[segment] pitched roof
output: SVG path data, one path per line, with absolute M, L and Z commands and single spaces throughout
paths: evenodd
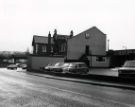
M 80 36 L 80 34 L 84 33 L 84 32 L 96 30 L 97 31 L 104 35 L 107 35 L 104 33 L 95 26 L 94 26 L 90 28 L 72 37 L 76 37 Z
M 71 37 L 68 35 L 64 35 L 58 34 L 56 35 L 58 39 L 67 39 Z
M 48 37 L 43 36 L 39 36 L 35 35 L 33 37 L 32 45 L 35 43 L 43 44 L 47 44 L 48 42 Z M 53 38 L 51 38 L 51 43 L 53 43 Z

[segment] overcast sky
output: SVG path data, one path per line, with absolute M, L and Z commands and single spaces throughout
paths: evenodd
M 28 47 L 30 50 L 31 48 L 32 39 L 33 35 L 36 35 L 47 36 L 49 31 L 50 31 L 52 35 L 53 33 L 56 28 L 59 34 L 69 34 L 71 30 L 73 30 L 75 35 L 93 26 L 97 26 L 103 33 L 107 34 L 107 37 L 110 41 L 110 48 L 113 49 L 122 49 L 127 46 L 127 49 L 135 49 L 135 0 L 0 0 L 0 51 L 8 50 L 11 51 L 26 51 Z

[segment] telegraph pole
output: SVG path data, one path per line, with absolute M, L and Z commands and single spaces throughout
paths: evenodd
M 109 44 L 110 40 L 108 38 L 107 43 L 107 51 L 109 51 Z

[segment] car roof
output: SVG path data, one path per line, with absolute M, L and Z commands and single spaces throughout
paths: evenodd
M 128 61 L 124 61 L 127 62 L 135 62 L 135 60 L 126 60 Z
M 68 63 L 80 64 L 86 64 L 83 62 L 70 62 Z
M 7 65 L 10 66 L 18 66 L 14 64 L 9 64 L 11 65 Z
M 83 65 L 87 65 L 83 62 L 71 62 L 68 64 L 77 65 L 81 65 L 79 64 Z

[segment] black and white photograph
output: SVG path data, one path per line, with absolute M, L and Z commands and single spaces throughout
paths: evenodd
M 135 0 L 0 0 L 0 107 L 135 107 Z

